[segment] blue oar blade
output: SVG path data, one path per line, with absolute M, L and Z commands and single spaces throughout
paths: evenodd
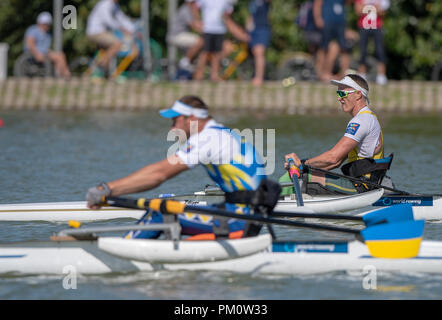
M 384 222 L 392 223 L 402 221 L 414 221 L 413 210 L 411 204 L 397 204 L 391 206 L 374 211 L 367 214 L 363 216 L 363 220 L 366 225 L 369 226 Z
M 401 221 L 393 223 L 377 224 L 379 225 L 370 226 L 360 232 L 372 256 L 379 258 L 410 258 L 415 257 L 418 255 L 424 229 L 425 221 L 423 220 L 416 221 Z

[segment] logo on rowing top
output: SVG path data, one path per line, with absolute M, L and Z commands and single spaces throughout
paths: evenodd
M 186 148 L 186 152 L 188 153 L 192 150 L 194 146 L 192 144 L 188 144 Z
M 360 126 L 360 124 L 356 123 L 351 123 L 347 126 L 346 133 L 353 135 L 355 135 Z

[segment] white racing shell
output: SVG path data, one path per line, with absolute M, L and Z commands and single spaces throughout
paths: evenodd
M 144 214 L 144 210 L 139 210 L 111 207 L 104 207 L 99 210 L 92 210 L 88 208 L 85 201 L 80 201 L 76 202 L 29 203 L 19 204 L 0 204 L 0 221 L 37 221 L 66 222 L 70 220 L 74 220 L 82 222 L 96 221 L 123 218 L 139 219 Z M 369 206 L 381 198 L 385 190 L 379 189 L 360 194 L 345 196 L 304 196 L 304 207 L 298 207 L 295 198 L 286 197 L 287 199 L 278 201 L 275 211 L 292 211 L 308 213 L 333 213 L 356 209 Z M 178 200 L 187 200 L 187 203 L 193 205 L 204 205 L 222 202 L 223 197 L 204 194 L 204 192 L 196 192 L 195 194 Z

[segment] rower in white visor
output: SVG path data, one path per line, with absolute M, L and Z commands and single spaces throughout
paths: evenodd
M 165 181 L 186 170 L 191 169 L 198 165 L 202 165 L 206 170 L 209 176 L 226 194 L 226 203 L 221 204 L 224 209 L 251 215 L 253 209 L 243 201 L 248 197 L 264 183 L 269 183 L 266 179 L 264 164 L 261 157 L 250 143 L 244 141 L 241 136 L 217 122 L 209 115 L 207 106 L 200 98 L 193 96 L 184 96 L 173 104 L 171 108 L 159 111 L 160 115 L 173 120 L 172 129 L 180 132 L 184 136 L 183 143 L 175 153 L 160 161 L 146 166 L 126 177 L 90 188 L 86 197 L 90 208 L 98 208 L 103 196 L 115 196 L 146 191 L 155 188 Z M 247 235 L 248 225 L 243 221 L 231 219 L 222 223 L 218 219 L 207 216 L 183 213 L 179 215 L 179 221 L 181 225 L 183 234 L 192 235 L 208 234 L 213 236 L 214 228 L 223 224 L 225 233 L 230 237 L 242 237 Z M 159 223 L 164 222 L 163 215 L 158 212 L 148 212 L 138 223 Z M 159 237 L 160 231 L 137 231 L 128 233 L 127 238 L 154 238 Z M 277 192 L 275 204 L 279 195 L 280 188 Z
M 346 161 L 341 168 L 343 175 L 364 179 L 375 184 L 381 184 L 386 176 L 385 175 L 390 166 L 393 155 L 384 158 L 384 140 L 380 124 L 376 115 L 369 105 L 369 86 L 364 78 L 356 74 L 350 74 L 339 80 L 332 80 L 331 84 L 337 86 L 337 99 L 342 110 L 351 115 L 352 119 L 348 123 L 344 135 L 332 148 L 314 157 L 301 159 L 295 152 L 285 156 L 286 164 L 289 158 L 294 158 L 295 164 L 303 167 L 303 192 L 310 194 L 349 194 L 367 191 L 373 189 L 373 185 L 358 183 L 326 172 L 339 167 Z M 283 189 L 282 195 L 293 193 L 292 187 Z M 291 181 L 287 174 L 280 178 L 280 182 Z M 310 168 L 310 167 L 321 169 L 321 172 Z

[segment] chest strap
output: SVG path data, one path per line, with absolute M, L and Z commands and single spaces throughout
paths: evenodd
M 266 209 L 271 212 L 276 205 L 280 195 L 282 189 L 279 183 L 274 182 L 268 179 L 262 179 L 257 189 L 258 190 L 247 190 L 231 192 L 225 193 L 225 201 L 228 203 L 241 204 L 245 204 L 250 205 L 254 208 L 264 207 Z

